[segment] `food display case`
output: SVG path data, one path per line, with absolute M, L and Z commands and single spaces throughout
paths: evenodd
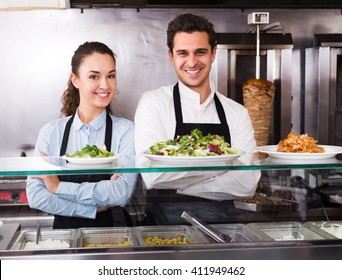
M 139 244 L 144 246 L 171 245 L 186 245 L 195 244 L 208 243 L 207 239 L 200 233 L 191 227 L 183 225 L 178 226 L 156 226 L 136 227 L 136 233 L 138 238 Z
M 27 250 L 31 251 L 32 250 L 51 249 L 55 250 L 58 249 L 73 248 L 75 245 L 75 230 L 71 229 L 59 230 L 49 230 L 45 229 L 38 232 L 37 230 L 22 230 L 18 237 L 10 248 L 12 250 Z
M 107 247 L 130 246 L 134 246 L 138 245 L 137 239 L 133 232 L 131 228 L 118 227 L 120 228 L 81 228 L 77 229 L 76 234 L 76 247 L 81 248 L 102 248 Z
M 217 225 L 212 225 L 214 228 L 227 235 L 232 238 L 232 242 L 236 243 L 255 242 L 262 241 L 264 240 L 257 232 L 250 229 L 247 225 L 241 224 L 215 224 Z M 212 237 L 208 239 L 212 241 Z
M 135 259 L 342 259 L 342 238 L 331 238 L 332 234 L 322 232 L 322 223 L 325 222 L 324 226 L 341 225 L 342 209 L 340 205 L 325 205 L 316 192 L 307 186 L 303 177 L 306 170 L 342 170 L 342 161 L 333 156 L 327 159 L 304 160 L 290 159 L 278 159 L 267 157 L 263 152 L 243 155 L 252 160 L 246 161 L 239 158 L 228 161 L 211 161 L 191 164 L 150 162 L 145 166 L 117 166 L 115 162 L 106 165 L 92 166 L 71 166 L 62 158 L 19 157 L 0 158 L 0 176 L 20 177 L 41 174 L 53 175 L 78 174 L 165 172 L 185 172 L 241 171 L 246 177 L 249 172 L 260 171 L 261 175 L 257 189 L 258 194 L 263 193 L 262 199 L 251 202 L 255 204 L 270 200 L 277 203 L 270 208 L 261 206 L 249 208 L 236 207 L 239 203 L 234 204 L 234 200 L 224 201 L 216 208 L 202 202 L 198 203 L 200 211 L 191 213 L 232 238 L 234 242 L 218 243 L 207 238 L 204 233 L 180 217 L 184 206 L 184 201 L 170 205 L 159 205 L 160 217 L 170 225 L 145 226 L 141 224 L 135 224 L 131 227 L 95 228 L 81 228 L 74 232 L 53 230 L 52 223 L 47 223 L 46 219 L 53 220 L 53 216 L 34 217 L 24 216 L 10 217 L 2 214 L 0 218 L 3 223 L 0 229 L 0 239 L 7 240 L 8 246 L 0 249 L 0 259 Z M 36 235 L 35 226 L 41 222 L 41 238 L 60 239 L 68 239 L 70 246 L 66 248 L 42 249 L 22 249 L 22 245 L 27 241 L 34 242 Z M 273 232 L 285 230 L 289 234 L 289 228 L 297 228 L 297 232 L 308 237 L 303 239 L 277 241 L 275 236 L 267 235 L 267 229 Z M 185 236 L 190 242 L 183 244 L 145 244 L 148 237 L 163 239 L 181 238 L 183 243 Z
M 284 222 L 282 223 L 252 223 L 248 225 L 254 230 L 256 231 L 267 240 L 278 241 L 288 241 L 309 240 L 318 240 L 327 238 L 326 233 L 319 234 L 309 229 L 297 222 Z
M 327 238 L 334 239 L 339 238 L 337 239 L 342 239 L 342 221 L 323 221 L 319 222 L 309 222 L 305 223 L 305 226 L 310 228 L 320 234 L 323 235 L 327 236 Z

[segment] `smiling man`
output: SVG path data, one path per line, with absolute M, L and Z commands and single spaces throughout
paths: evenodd
M 196 31 L 192 33 L 181 32 L 174 34 L 173 49 L 169 49 L 169 56 L 180 81 L 186 86 L 200 95 L 200 102 L 201 104 L 206 100 L 210 93 L 210 88 L 209 75 L 212 63 L 214 62 L 216 51 L 215 45 L 211 46 L 209 43 L 208 33 L 204 32 L 200 32 Z
M 254 151 L 256 145 L 251 121 L 246 108 L 234 101 L 217 92 L 213 83 L 209 78 L 210 71 L 216 55 L 216 36 L 213 24 L 203 17 L 191 14 L 181 14 L 169 23 L 167 31 L 167 40 L 169 57 L 178 77 L 178 82 L 174 85 L 164 87 L 144 93 L 139 101 L 135 117 L 135 145 L 138 163 L 144 165 L 147 159 L 140 154 L 156 143 L 175 138 L 179 135 L 190 134 L 193 129 L 200 129 L 205 136 L 209 133 L 221 135 L 234 148 L 248 152 Z M 218 201 L 244 197 L 249 197 L 253 195 L 260 177 L 260 172 L 249 172 L 247 177 L 242 171 L 214 171 L 210 172 L 144 173 L 142 175 L 145 186 L 148 190 L 153 189 L 172 189 L 178 195 L 177 199 L 188 196 Z M 165 195 L 170 199 L 169 190 Z

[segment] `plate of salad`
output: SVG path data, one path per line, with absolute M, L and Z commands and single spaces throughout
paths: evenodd
M 99 164 L 106 164 L 111 163 L 117 159 L 118 155 L 115 154 L 106 150 L 105 144 L 101 149 L 94 145 L 87 145 L 81 149 L 71 154 L 67 153 L 62 157 L 67 160 L 69 163 L 74 164 L 88 165 Z
M 240 150 L 231 148 L 229 143 L 225 141 L 223 136 L 209 134 L 205 135 L 198 129 L 193 129 L 190 134 L 176 137 L 176 139 L 170 139 L 158 143 L 152 146 L 147 150 L 143 152 L 143 155 L 151 160 L 162 161 L 177 161 L 196 162 L 205 160 L 206 161 L 230 161 L 236 159 L 245 153 Z

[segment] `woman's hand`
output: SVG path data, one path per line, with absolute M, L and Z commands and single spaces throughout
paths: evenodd
M 115 173 L 117 174 L 113 174 L 110 179 L 111 180 L 116 180 L 123 174 L 119 173 Z
M 58 177 L 59 176 L 53 175 L 43 175 L 41 176 L 37 176 L 34 178 L 39 178 L 43 180 L 47 189 L 52 193 L 55 194 L 57 193 L 57 189 L 59 185 L 60 181 Z

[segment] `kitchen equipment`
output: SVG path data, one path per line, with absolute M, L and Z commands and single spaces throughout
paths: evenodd
M 262 241 L 263 239 L 256 233 L 244 224 L 213 224 L 212 227 L 229 236 L 233 239 L 232 240 L 231 242 L 238 243 L 249 242 L 253 242 Z
M 274 223 L 251 223 L 246 225 L 249 227 L 259 235 L 266 241 L 293 241 L 310 240 L 314 240 L 327 239 L 327 237 L 323 235 L 317 233 L 297 222 L 286 222 Z
M 268 24 L 269 22 L 269 13 L 267 12 L 254 12 L 250 14 L 248 14 L 248 24 L 251 24 L 256 25 L 256 73 L 255 79 L 260 79 L 260 24 Z
M 191 224 L 198 228 L 202 231 L 207 234 L 211 237 L 218 242 L 223 243 L 227 243 L 232 242 L 232 238 L 216 229 L 205 223 L 199 219 L 194 217 L 190 215 L 184 211 L 181 216 L 181 217 L 187 221 Z
M 20 232 L 20 229 L 21 227 L 19 223 L 3 223 L 1 227 L 0 225 L 0 250 L 5 250 L 12 246 L 14 241 L 15 241 L 18 236 Z
M 135 228 L 135 233 L 137 238 L 140 245 L 147 245 L 152 246 L 159 245 L 183 245 L 194 244 L 209 243 L 207 239 L 200 233 L 191 227 L 184 225 L 178 226 L 141 226 Z
M 40 243 L 39 242 L 41 230 L 41 227 L 38 223 L 36 231 L 36 244 Z
M 321 145 L 325 144 L 342 146 L 342 34 L 332 34 L 314 34 L 314 47 L 305 49 L 305 115 L 304 126 L 305 132 L 313 136 Z
M 342 191 L 341 184 L 336 185 L 332 185 L 326 184 L 325 185 L 317 187 L 314 191 L 321 197 L 323 203 L 324 203 L 327 205 L 336 204 L 341 205 L 342 203 Z M 340 179 L 340 183 L 342 180 L 342 179 Z
M 272 120 L 269 133 L 270 144 L 277 144 L 281 139 L 285 138 L 291 129 L 292 84 L 292 56 L 293 42 L 291 33 L 260 33 L 260 78 L 274 83 L 275 88 L 274 105 L 274 109 L 272 115 Z M 238 102 L 243 105 L 243 100 L 242 87 L 243 83 L 255 76 L 256 70 L 255 60 L 256 58 L 255 34 L 251 33 L 217 33 L 217 49 L 215 62 L 213 63 L 212 72 L 213 79 L 216 84 L 217 91 Z
M 74 238 L 75 238 L 75 229 L 53 230 L 41 229 L 39 242 L 37 247 L 36 241 L 37 239 L 37 230 L 22 230 L 20 234 L 10 249 L 13 250 L 22 250 L 43 249 L 58 249 L 73 248 L 75 244 Z
M 237 209 L 241 209 L 250 211 L 259 212 L 288 212 L 296 210 L 298 205 L 298 202 L 294 200 L 283 199 L 266 195 L 262 193 L 255 193 L 253 197 L 248 199 L 244 199 L 234 200 L 234 205 Z
M 26 187 L 26 177 L 20 177 L 18 176 L 17 178 L 9 177 L 2 177 L 0 180 L 0 206 L 9 206 L 28 205 L 28 203 L 25 189 Z
M 103 247 L 109 247 L 130 246 L 134 246 L 138 245 L 138 243 L 134 233 L 132 229 L 127 227 L 119 227 L 115 228 L 80 228 L 76 230 L 76 247 L 96 248 Z
M 307 227 L 320 234 L 325 236 L 330 239 L 334 239 L 339 238 L 337 239 L 342 239 L 342 221 L 323 221 L 319 222 L 308 222 L 304 224 Z
M 254 129 L 254 134 L 257 146 L 263 146 L 269 144 L 269 133 L 272 116 L 274 100 L 275 91 L 276 89 L 273 83 L 259 78 L 254 79 L 250 79 L 245 82 L 242 87 L 244 105 L 248 110 L 249 115 L 251 119 L 252 125 Z

